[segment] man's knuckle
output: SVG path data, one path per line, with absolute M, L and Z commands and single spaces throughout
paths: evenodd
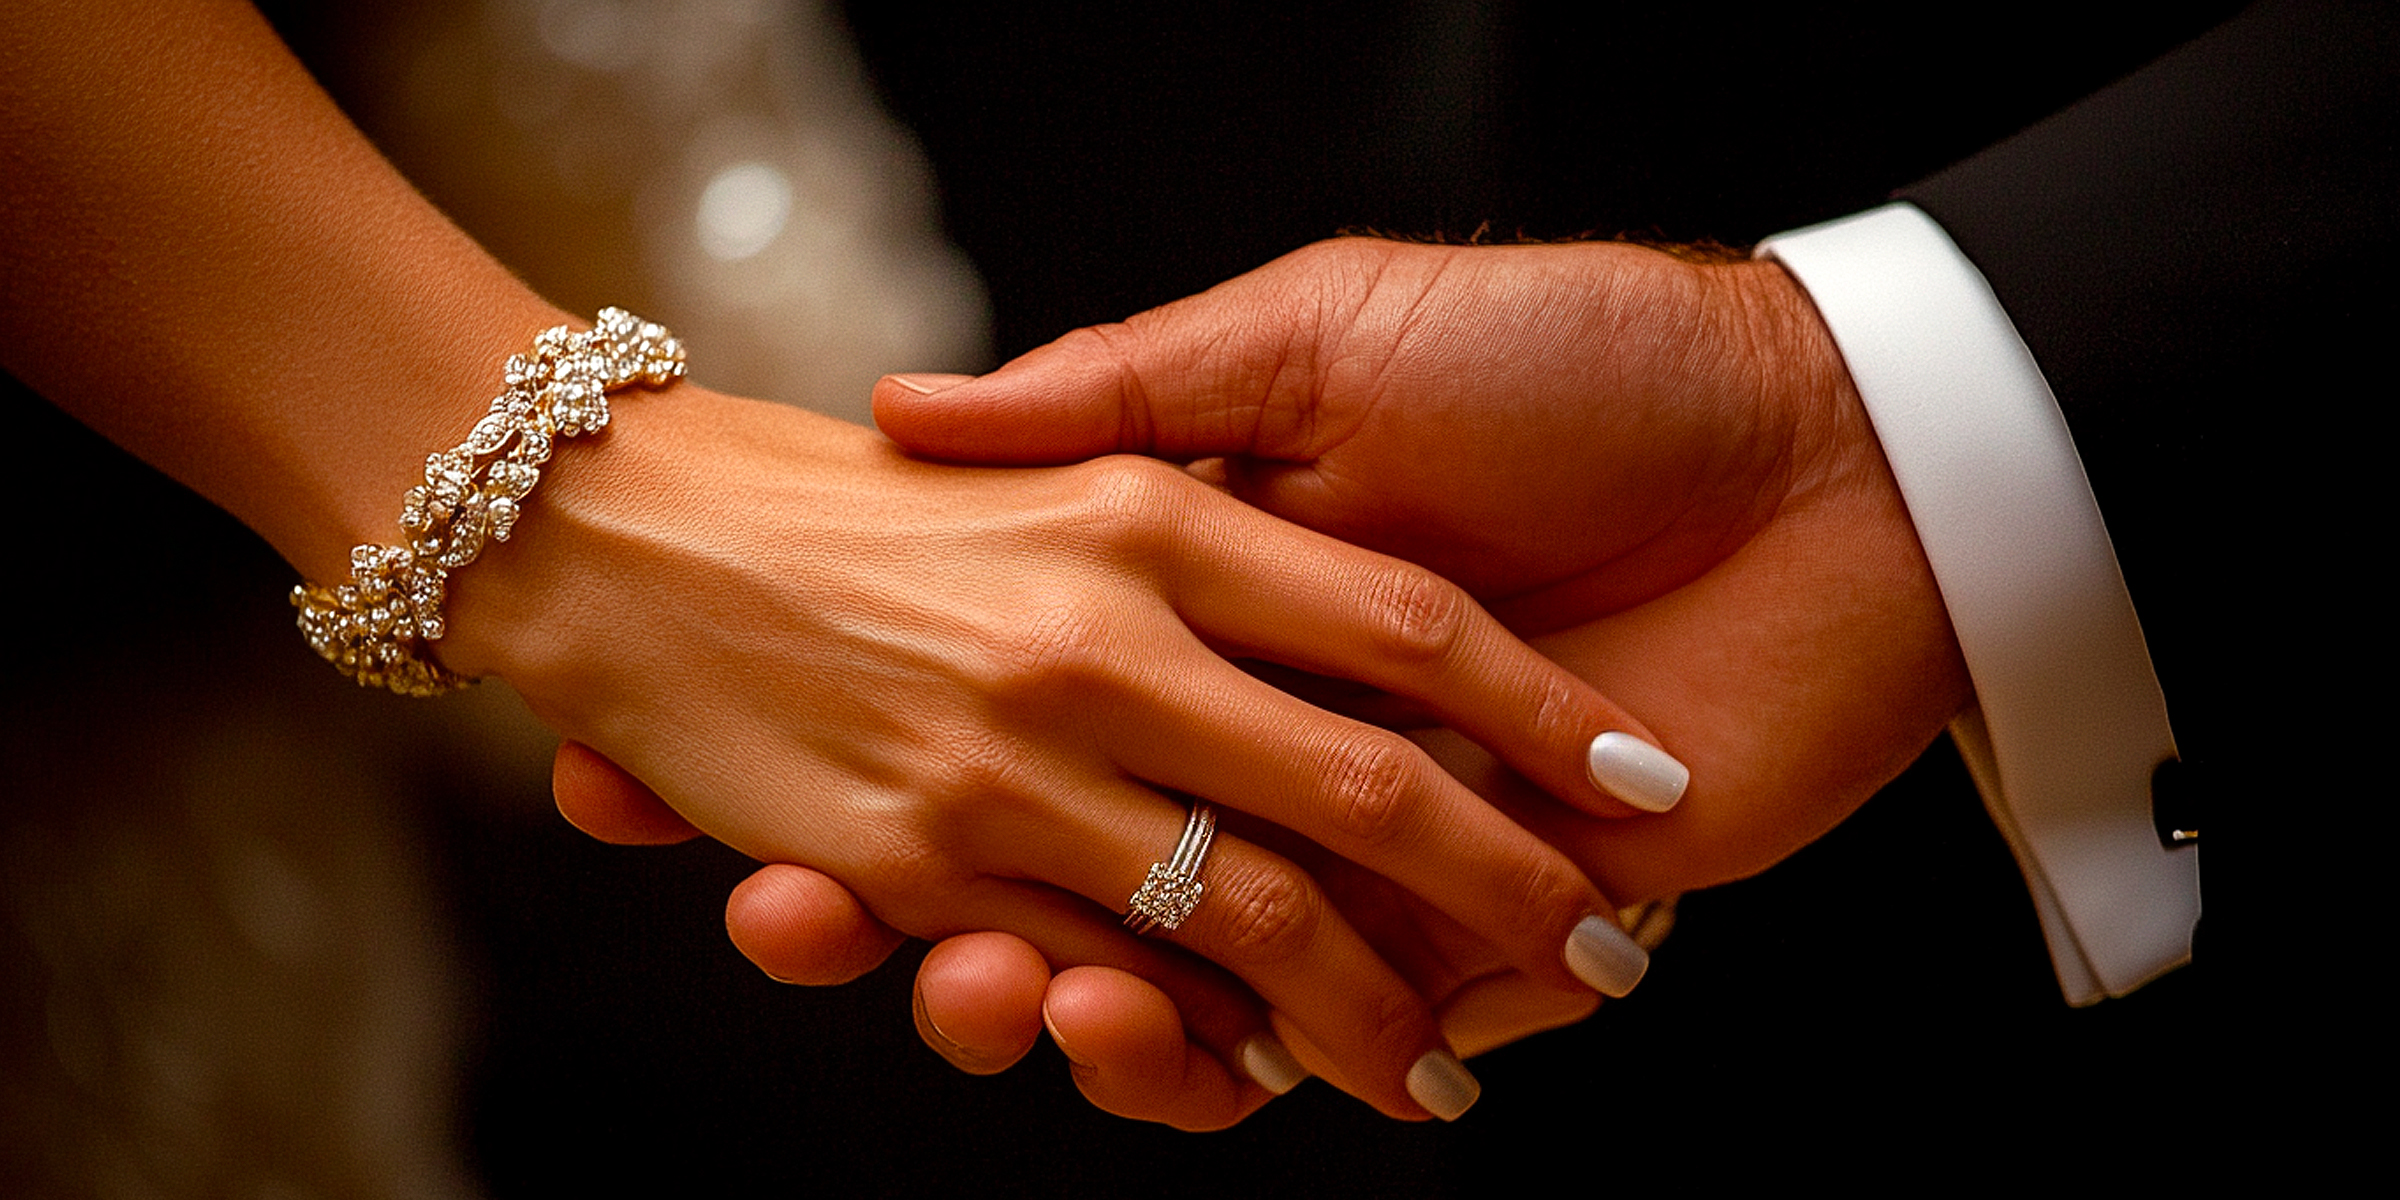
M 1344 274 L 1381 261 L 1389 256 L 1390 244 L 1374 238 L 1336 237 L 1311 243 L 1288 254 L 1283 261 L 1307 278 Z

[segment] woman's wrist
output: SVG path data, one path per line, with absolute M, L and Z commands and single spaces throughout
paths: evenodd
M 623 393 L 606 430 L 561 445 L 511 539 L 452 577 L 448 633 L 435 650 L 444 666 L 468 675 L 506 677 L 562 732 L 579 725 L 569 714 L 545 712 L 545 699 L 567 697 L 600 703 L 598 677 L 611 668 L 593 660 L 681 617 L 660 605 L 687 607 L 729 585 L 710 565 L 740 569 L 756 563 L 723 560 L 760 507 L 779 507 L 787 530 L 805 516 L 824 476 L 873 468 L 862 460 L 889 445 L 866 429 L 787 406 L 725 395 L 686 380 L 662 391 Z M 795 547 L 778 543 L 746 552 L 795 552 Z M 681 584 L 675 595 L 661 594 L 661 579 Z M 894 478 L 878 489 L 887 493 L 903 486 Z
M 259 465 L 275 491 L 226 501 L 227 507 L 270 541 L 305 577 L 325 583 L 347 575 L 352 546 L 406 543 L 399 521 L 407 492 L 424 481 L 428 456 L 458 446 L 504 389 L 503 373 L 510 355 L 527 353 L 540 330 L 564 323 L 583 327 L 591 318 L 567 315 L 520 288 L 467 296 L 464 289 L 436 285 L 387 293 L 357 307 L 355 340 L 330 354 L 312 346 L 291 354 L 278 381 L 258 381 L 273 408 L 291 415 L 275 435 L 281 457 Z
M 514 534 L 517 518 L 557 453 L 573 439 L 602 432 L 611 421 L 610 393 L 641 387 L 662 388 L 680 380 L 685 370 L 684 347 L 666 328 L 610 307 L 587 329 L 564 323 L 547 327 L 502 366 L 499 391 L 461 442 L 426 456 L 419 482 L 407 489 L 398 517 L 399 539 L 356 542 L 346 576 L 302 585 L 292 590 L 301 630 L 315 651 L 360 684 L 425 697 L 465 685 L 475 677 L 445 669 L 432 652 L 447 630 L 445 611 L 450 580 Z

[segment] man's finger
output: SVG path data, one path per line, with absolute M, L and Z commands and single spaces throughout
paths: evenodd
M 914 993 L 914 1018 L 922 1040 L 956 1067 L 974 1075 L 996 1074 L 1015 1065 L 1034 1045 L 1042 1031 L 1041 1003 L 1051 980 L 1050 968 L 1038 950 L 1024 940 L 1004 933 L 988 932 L 958 935 L 936 944 L 920 966 Z
M 814 870 L 790 864 L 768 864 L 738 885 L 727 901 L 726 923 L 729 939 L 766 974 L 782 982 L 818 986 L 848 983 L 878 966 L 900 945 L 903 936 L 881 923 L 840 883 Z
M 603 755 L 575 741 L 562 742 L 554 759 L 553 782 L 555 800 L 563 817 L 573 826 L 600 841 L 621 845 L 660 845 L 678 843 L 699 836 L 701 831 L 687 822 L 650 789 Z
M 1599 996 L 1584 992 L 1561 991 L 1512 972 L 1472 981 L 1444 1001 L 1439 1010 L 1443 1033 L 1462 1057 L 1472 1057 L 1543 1031 L 1576 1023 L 1590 1016 L 1601 1003 Z
M 1297 1084 L 1307 1073 L 1264 1031 L 1245 1042 L 1239 1054 L 1247 1080 L 1189 1042 L 1174 1005 L 1166 995 L 1136 976 L 1103 968 L 1079 967 L 1058 974 L 1040 1008 L 1043 1020 L 1070 1065 L 1079 1088 L 1094 1105 L 1113 1114 L 1166 1123 L 1188 1131 L 1218 1130 L 1236 1123 L 1270 1098 Z

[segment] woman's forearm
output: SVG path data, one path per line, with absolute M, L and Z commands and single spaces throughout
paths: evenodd
M 0 271 L 8 280 L 0 306 L 0 361 L 27 383 L 139 456 L 236 514 L 312 578 L 340 578 L 352 543 L 395 540 L 397 506 L 430 451 L 454 444 L 499 387 L 499 365 L 537 330 L 562 319 L 426 202 L 345 119 L 251 7 L 231 0 L 163 4 L 132 0 L 36 1 L 0 27 Z

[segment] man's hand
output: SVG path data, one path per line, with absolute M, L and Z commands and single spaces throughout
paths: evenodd
M 1186 461 L 1221 456 L 1233 492 L 1297 523 L 1418 562 L 1544 628 L 1561 628 L 1663 596 L 1722 561 L 1765 528 L 1784 504 L 1877 459 L 1872 437 L 1806 301 L 1777 267 L 1746 263 L 1703 267 L 1630 245 L 1443 247 L 1351 239 L 1317 244 L 1205 293 L 1117 324 L 1077 331 L 982 378 L 896 376 L 877 386 L 878 424 L 913 454 L 961 462 L 1035 464 L 1130 451 Z
M 1906 512 L 1832 343 L 1794 282 L 1769 263 L 1698 264 L 1622 244 L 1457 249 L 1350 240 L 1316 245 L 1204 294 L 1112 326 L 1076 332 L 985 377 L 894 377 L 877 386 L 878 422 L 918 455 L 1031 465 L 1133 450 L 1183 460 L 1243 498 L 1288 519 L 1427 565 L 1457 581 L 1644 722 L 1693 769 L 1690 789 L 1673 812 L 1602 821 L 1547 797 L 1449 734 L 1423 736 L 1446 767 L 1573 858 L 1619 903 L 1637 902 L 1757 872 L 1831 827 L 1913 759 L 1967 700 L 1966 672 Z M 1172 1008 L 1116 974 L 1073 971 L 1048 982 L 1044 1011 L 1093 1099 L 1113 1111 L 1154 1117 L 1173 1110 Z M 1404 900 L 1369 886 L 1342 892 L 1342 907 L 1439 1014 L 1454 1045 L 1490 1044 L 1573 1017 L 1423 921 Z M 988 942 L 964 948 L 943 981 L 920 981 L 920 1023 L 1007 1005 L 1041 980 Z M 806 975 L 776 949 L 828 943 L 768 930 L 755 905 L 733 915 L 736 941 L 778 976 Z M 957 1062 L 991 1052 L 927 1036 Z M 978 1027 L 1025 1029 L 1029 1013 Z
M 1673 813 L 1587 825 L 1530 805 L 1521 817 L 1574 852 L 1614 900 L 1631 903 L 1754 873 L 1822 833 L 1914 759 L 1969 696 L 1964 666 L 1902 501 L 1831 340 L 1796 284 L 1772 263 L 1699 264 L 1627 244 L 1442 248 L 1352 238 L 1312 246 L 1208 292 L 1114 325 L 1075 332 L 984 377 L 891 377 L 876 389 L 878 423 L 915 454 L 1027 465 L 1127 451 L 1198 461 L 1237 495 L 1290 520 L 1426 565 L 1460 583 L 1523 633 L 1559 632 L 1545 645 L 1645 722 L 1693 770 L 1690 789 Z

